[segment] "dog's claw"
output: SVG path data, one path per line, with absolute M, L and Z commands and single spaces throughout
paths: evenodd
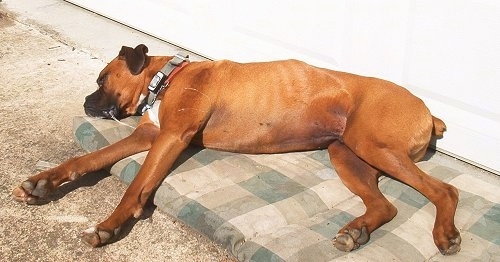
M 15 188 L 12 193 L 12 197 L 17 201 L 22 202 L 27 202 L 29 199 L 29 195 L 21 186 L 16 188 Z
M 32 194 L 32 193 L 35 188 L 31 182 L 27 181 L 25 181 L 18 187 L 13 190 L 12 195 L 15 200 L 19 202 L 23 202 L 27 204 L 36 204 L 38 197 L 38 196 Z
M 368 231 L 366 227 L 362 227 L 361 230 L 357 229 L 346 229 L 339 233 L 334 237 L 333 242 L 334 246 L 338 249 L 345 252 L 349 252 L 356 249 L 361 245 L 367 243 L 369 239 L 369 235 Z
M 461 249 L 461 245 L 460 247 L 461 242 L 461 238 L 459 234 L 457 237 L 449 240 L 450 246 L 446 249 L 440 249 L 441 254 L 444 255 L 452 255 L 460 251 Z
M 14 189 L 12 193 L 13 198 L 17 201 L 22 202 L 29 204 L 36 204 L 39 198 L 46 196 L 49 191 L 49 184 L 47 180 L 43 179 L 37 182 L 36 184 L 28 180 L 22 182 L 20 186 Z
M 99 247 L 109 242 L 109 240 L 117 234 L 118 234 L 119 229 L 114 230 L 114 232 L 110 232 L 102 230 L 100 230 L 94 227 L 91 227 L 86 230 L 81 234 L 81 238 L 84 243 L 87 244 L 92 247 Z
M 343 233 L 339 233 L 334 237 L 333 242 L 334 246 L 339 250 L 341 251 L 348 252 L 353 250 L 359 247 L 359 246 L 349 234 Z
M 86 244 L 90 245 L 92 247 L 96 247 L 100 246 L 101 242 L 100 238 L 98 233 L 94 232 L 83 232 L 81 236 L 82 241 Z

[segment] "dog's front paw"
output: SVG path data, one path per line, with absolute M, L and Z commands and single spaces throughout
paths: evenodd
M 40 198 L 45 197 L 50 190 L 48 180 L 42 179 L 35 183 L 29 180 L 22 182 L 21 185 L 13 190 L 12 195 L 15 200 L 20 202 L 24 202 L 28 204 L 36 204 Z
M 86 244 L 90 245 L 92 247 L 99 247 L 104 245 L 110 242 L 111 239 L 119 233 L 119 229 L 115 229 L 114 231 L 110 232 L 94 227 L 91 227 L 82 232 L 81 237 L 82 241 Z

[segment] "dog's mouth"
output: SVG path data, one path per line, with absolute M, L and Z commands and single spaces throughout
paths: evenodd
M 100 89 L 85 98 L 84 106 L 84 110 L 86 115 L 92 117 L 110 119 L 120 119 L 124 118 L 128 116 L 120 109 L 118 105 L 102 93 Z
M 87 116 L 99 118 L 112 119 L 119 119 L 123 118 L 120 113 L 117 107 L 114 105 L 106 109 L 99 109 L 86 105 L 84 105 L 84 110 Z

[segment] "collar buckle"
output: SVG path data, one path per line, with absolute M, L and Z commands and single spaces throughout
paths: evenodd
M 148 86 L 149 93 L 158 94 L 164 84 L 165 80 L 167 79 L 167 75 L 165 75 L 162 71 L 158 71 L 153 77 Z

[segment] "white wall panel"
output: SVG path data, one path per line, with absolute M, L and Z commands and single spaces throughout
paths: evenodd
M 423 99 L 435 115 L 447 122 L 448 130 L 444 139 L 438 141 L 437 146 L 444 151 L 457 155 L 491 170 L 500 171 L 500 62 L 500 0 L 442 0 L 438 1 L 422 0 L 334 0 L 328 1 L 312 0 L 306 1 L 268 0 L 241 1 L 219 0 L 206 1 L 200 0 L 172 1 L 148 0 L 142 1 L 120 0 L 101 1 L 95 0 L 72 0 L 69 1 L 182 47 L 214 59 L 231 59 L 239 62 L 291 58 L 300 59 L 318 66 L 388 79 L 406 87 Z M 157 55 L 162 50 L 150 50 Z

